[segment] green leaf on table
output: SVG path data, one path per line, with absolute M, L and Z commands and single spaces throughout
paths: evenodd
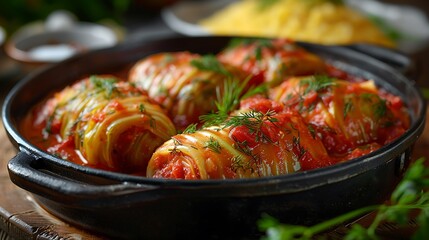
M 419 227 L 411 239 L 429 239 L 429 168 L 426 167 L 424 157 L 415 161 L 406 172 L 403 178 L 391 195 L 391 203 L 365 207 L 344 214 L 312 226 L 289 225 L 280 223 L 275 219 L 264 216 L 259 223 L 260 230 L 265 230 L 267 236 L 263 239 L 277 240 L 298 239 L 310 239 L 323 237 L 323 233 L 328 231 L 335 227 L 369 213 L 374 212 L 375 216 L 370 226 L 366 228 L 356 223 L 351 226 L 344 239 L 348 240 L 381 239 L 377 234 L 377 228 L 383 223 L 387 222 L 401 226 L 408 223 L 411 219 L 411 213 L 418 215 L 416 217 Z

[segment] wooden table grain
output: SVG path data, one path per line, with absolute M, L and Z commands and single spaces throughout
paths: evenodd
M 0 121 L 0 230 L 4 232 L 0 235 L 0 239 L 89 239 L 101 239 L 100 237 L 70 225 L 50 214 L 37 204 L 31 194 L 24 190 L 16 186 L 10 181 L 7 169 L 7 162 L 16 155 L 16 151 L 8 139 L 2 123 Z

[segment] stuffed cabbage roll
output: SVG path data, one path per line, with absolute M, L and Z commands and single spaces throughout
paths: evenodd
M 269 40 L 257 39 L 238 39 L 231 42 L 231 46 L 220 52 L 217 56 L 222 63 L 229 64 L 238 67 L 248 74 L 252 75 L 256 82 L 265 82 L 270 87 L 277 86 L 291 76 L 300 76 L 323 73 L 327 71 L 324 61 L 319 57 L 298 46 L 292 41 L 284 39 Z
M 312 133 L 299 115 L 290 111 L 285 111 L 281 105 L 267 99 L 254 97 L 244 101 L 241 108 L 236 112 L 222 125 L 209 127 L 192 132 L 187 132 L 174 136 L 160 147 L 153 155 L 148 165 L 147 176 L 157 178 L 192 179 L 227 179 L 248 178 L 279 175 L 331 165 L 335 162 L 328 155 L 320 139 Z
M 222 64 L 212 55 L 203 56 L 187 52 L 173 52 L 169 53 L 160 53 L 149 56 L 141 60 L 134 65 L 130 71 L 129 76 L 129 81 L 136 84 L 136 86 L 148 92 L 149 96 L 165 108 L 179 129 L 183 129 L 191 123 L 195 123 L 199 121 L 199 116 L 210 112 L 216 110 L 215 101 L 223 95 L 222 91 L 224 83 L 228 78 L 237 78 L 244 81 L 247 77 L 236 68 Z
M 305 120 L 321 137 L 328 152 L 338 156 L 344 156 L 353 151 L 356 157 L 372 151 L 392 141 L 404 133 L 409 126 L 409 117 L 400 98 L 384 92 L 378 89 L 372 80 L 361 82 L 350 82 L 325 76 L 310 76 L 308 77 L 295 77 L 270 91 L 270 98 L 283 104 L 302 115 Z M 360 150 L 360 154 L 355 152 Z
M 120 81 L 112 76 L 91 76 L 57 93 L 51 98 L 37 111 L 32 126 L 43 131 L 44 140 L 47 144 L 47 151 L 62 158 L 71 160 L 83 165 L 120 172 L 141 174 L 145 174 L 147 163 L 155 149 L 177 132 L 174 126 L 161 107 L 147 97 L 147 94 L 127 82 Z

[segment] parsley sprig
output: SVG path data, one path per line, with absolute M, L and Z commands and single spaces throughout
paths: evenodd
M 297 239 L 306 240 L 312 239 L 337 226 L 374 211 L 375 217 L 370 226 L 365 228 L 358 224 L 353 224 L 344 238 L 348 240 L 363 239 L 380 239 L 376 231 L 377 227 L 386 222 L 393 223 L 401 225 L 407 223 L 410 219 L 410 214 L 415 211 L 419 211 L 416 218 L 420 228 L 414 233 L 412 239 L 429 239 L 429 190 L 429 170 L 425 165 L 425 159 L 421 158 L 411 165 L 405 174 L 402 180 L 391 195 L 390 204 L 385 204 L 370 206 L 358 209 L 339 216 L 312 226 L 289 225 L 280 223 L 277 219 L 267 215 L 263 216 L 258 225 L 261 230 L 266 232 L 265 240 L 278 240 Z

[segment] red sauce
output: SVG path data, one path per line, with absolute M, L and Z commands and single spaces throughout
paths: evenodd
M 266 173 L 265 167 L 283 173 L 321 168 L 362 156 L 376 150 L 401 136 L 409 127 L 410 121 L 403 102 L 399 97 L 382 90 L 367 90 L 358 84 L 366 80 L 352 75 L 323 62 L 314 55 L 285 40 L 273 41 L 271 47 L 263 47 L 253 44 L 225 50 L 218 55 L 220 61 L 240 68 L 253 76 L 248 85 L 255 85 L 262 82 L 268 83 L 270 90 L 269 97 L 259 95 L 248 98 L 241 101 L 238 113 L 253 111 L 262 114 L 263 118 L 256 130 L 244 125 L 233 126 L 225 135 L 215 137 L 224 138 L 236 147 L 241 145 L 255 161 L 248 169 L 241 166 L 240 174 L 232 164 L 232 157 L 225 149 L 217 153 L 206 148 L 204 143 L 199 142 L 202 153 L 205 169 L 210 178 L 236 178 L 239 174 L 253 176 L 257 172 Z M 137 133 L 141 133 L 145 129 L 133 126 L 119 136 L 112 157 L 117 165 L 90 164 L 84 157 L 85 152 L 80 152 L 74 135 L 60 139 L 63 123 L 61 119 L 49 119 L 49 115 L 54 111 L 57 103 L 52 98 L 33 109 L 22 123 L 21 129 L 26 138 L 40 148 L 75 163 L 91 167 L 140 175 L 146 174 L 144 169 L 135 170 L 122 153 L 127 152 Z M 168 154 L 155 158 L 152 164 L 153 168 L 158 169 L 154 177 L 185 179 L 200 179 L 204 173 L 199 171 L 197 162 L 182 152 L 174 153 L 174 149 Z M 165 76 L 172 76 L 163 80 L 174 88 L 174 81 L 193 69 L 187 65 L 195 55 L 184 53 L 178 55 L 178 62 L 176 67 L 165 60 L 165 55 L 158 55 L 138 71 L 151 71 L 150 64 L 157 61 L 165 65 Z M 165 95 L 154 95 L 151 101 L 171 107 L 170 117 L 179 129 L 191 122 L 197 122 L 199 116 L 207 113 L 200 108 L 194 109 L 192 115 L 178 114 L 178 106 L 166 96 L 172 93 L 172 88 L 166 90 Z M 344 80 L 347 84 L 315 90 L 307 91 L 297 81 L 296 77 L 309 74 L 329 76 L 327 77 Z M 109 112 L 101 111 L 85 117 L 97 124 L 107 120 Z M 106 108 L 111 111 L 124 112 L 125 108 L 119 101 L 111 100 Z M 286 65 L 270 69 L 270 64 L 276 59 L 282 59 Z M 148 135 L 145 143 L 150 144 L 156 141 L 156 136 Z M 372 106 L 381 105 L 381 112 L 379 117 Z M 149 156 L 155 152 L 155 148 L 145 151 L 144 156 Z M 174 139 L 185 142 L 183 135 L 175 135 Z M 134 88 L 130 87 L 125 93 L 139 93 Z M 181 63 L 187 66 L 180 71 L 175 70 Z M 161 78 L 152 79 L 155 86 Z M 346 105 L 351 98 L 353 105 Z M 123 71 L 119 75 L 127 75 Z M 260 59 L 254 54 L 260 54 Z

